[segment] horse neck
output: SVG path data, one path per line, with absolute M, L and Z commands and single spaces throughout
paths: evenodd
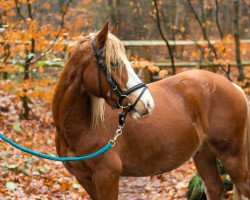
M 74 65 L 67 64 L 64 69 L 58 83 L 57 87 L 55 91 L 54 98 L 52 104 L 53 117 L 57 127 L 61 127 L 65 125 L 66 120 L 72 116 L 78 117 L 79 113 L 84 113 L 84 115 L 88 117 L 91 113 L 89 103 L 90 105 L 89 97 L 83 85 L 83 80 L 82 76 L 83 72 L 83 67 L 81 67 Z M 89 123 L 85 116 L 81 121 L 87 126 Z

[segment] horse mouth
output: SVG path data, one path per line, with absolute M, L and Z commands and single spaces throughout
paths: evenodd
M 132 110 L 130 113 L 130 115 L 133 119 L 146 118 L 150 115 L 150 111 L 147 110 L 141 113 L 137 111 Z

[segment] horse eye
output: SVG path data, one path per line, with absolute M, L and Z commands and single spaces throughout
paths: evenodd
M 112 69 L 117 69 L 119 65 L 120 64 L 116 63 L 111 62 L 111 65 Z

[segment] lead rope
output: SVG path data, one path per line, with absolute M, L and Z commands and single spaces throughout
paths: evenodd
M 119 114 L 119 119 L 118 128 L 115 133 L 114 137 L 102 148 L 95 152 L 85 156 L 73 157 L 61 157 L 53 156 L 45 154 L 40 153 L 24 147 L 16 143 L 10 139 L 8 138 L 0 131 L 0 139 L 8 143 L 14 147 L 22 151 L 35 156 L 38 157 L 49 160 L 64 162 L 75 161 L 79 161 L 86 160 L 97 157 L 98 156 L 108 151 L 113 147 L 114 147 L 115 143 L 118 138 L 122 133 L 122 129 L 124 128 L 125 122 L 126 114 L 122 109 L 120 113 Z

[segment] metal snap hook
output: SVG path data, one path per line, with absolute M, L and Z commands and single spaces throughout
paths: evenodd
M 108 142 L 112 147 L 115 146 L 115 140 L 113 139 Z
M 125 97 L 121 100 L 123 101 L 126 97 L 128 100 L 129 101 L 127 106 L 124 106 L 119 103 L 119 99 L 120 97 L 117 98 L 117 104 L 121 109 L 125 109 L 131 106 L 130 100 L 132 100 L 128 97 L 130 96 L 123 96 Z

